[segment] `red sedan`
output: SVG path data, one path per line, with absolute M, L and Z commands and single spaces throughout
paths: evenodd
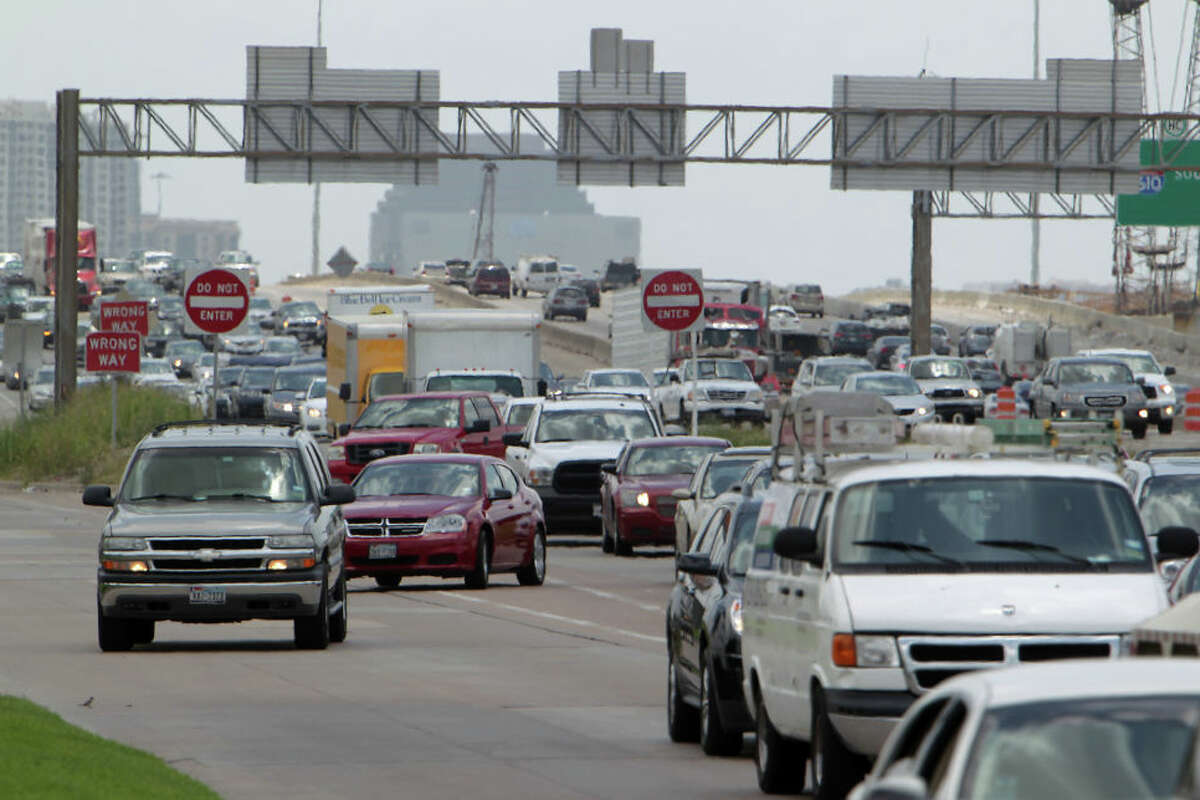
M 629 441 L 616 461 L 602 464 L 601 507 L 604 552 L 615 552 L 620 555 L 629 555 L 635 545 L 673 545 L 675 541 L 675 498 L 671 495 L 675 489 L 686 488 L 697 468 L 707 455 L 730 448 L 730 442 L 723 439 L 704 437 L 668 437 Z
M 491 572 L 514 571 L 521 585 L 542 585 L 546 568 L 546 535 L 541 500 L 504 462 L 493 457 L 463 454 L 391 456 L 369 462 L 354 482 L 357 501 L 343 507 L 349 533 L 345 547 L 347 577 L 373 576 L 380 587 L 395 588 L 404 576 L 465 577 L 468 588 L 487 588 Z

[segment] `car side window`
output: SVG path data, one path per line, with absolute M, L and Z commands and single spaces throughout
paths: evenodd
M 307 463 L 308 467 L 316 481 L 316 488 L 319 493 L 323 493 L 330 483 L 330 479 L 325 462 L 313 445 L 309 444 L 301 448 L 304 459 Z
M 912 761 L 916 756 L 923 741 L 939 718 L 950 698 L 943 698 L 929 703 L 915 715 L 909 717 L 907 724 L 901 729 L 893 739 L 894 744 L 889 752 L 880 756 L 886 760 L 881 766 L 880 774 L 886 774 L 903 762 L 905 767 L 900 768 L 911 774 Z
M 800 524 L 807 501 L 814 493 L 803 490 L 797 493 L 791 507 L 788 517 L 788 526 L 792 527 Z
M 472 398 L 472 402 L 480 418 L 489 421 L 493 427 L 498 427 L 500 423 L 499 418 L 490 402 L 486 399 L 481 397 Z
M 466 427 L 470 426 L 480 418 L 479 415 L 474 406 L 469 400 L 464 400 L 462 406 L 464 417 L 464 422 Z
M 506 488 L 503 480 L 496 464 L 488 464 L 487 468 L 485 472 L 487 485 L 486 492 L 486 496 L 491 497 L 497 489 Z
M 512 470 L 504 465 L 498 464 L 493 466 L 498 473 L 503 486 L 511 491 L 515 497 L 518 492 L 520 487 L 518 478 Z
M 691 551 L 707 554 L 712 553 L 712 545 L 719 531 L 723 529 L 728 517 L 728 510 L 724 508 L 718 508 L 710 517 L 708 523 L 694 541 Z
M 965 704 L 960 700 L 954 700 L 946 707 L 929 735 L 923 743 L 917 757 L 919 775 L 926 781 L 930 795 L 936 795 L 947 773 L 955 751 L 956 740 L 962 728 L 967 715 Z

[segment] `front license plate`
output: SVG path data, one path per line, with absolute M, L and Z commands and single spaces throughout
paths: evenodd
M 203 586 L 191 586 L 189 592 L 189 602 L 192 604 L 215 605 L 223 605 L 226 601 L 226 590 L 223 588 Z
M 397 551 L 397 547 L 395 543 L 376 543 L 369 545 L 369 550 L 368 555 L 369 559 L 392 559 L 396 557 Z
M 723 408 L 719 411 L 723 417 L 732 417 L 736 415 L 736 409 L 730 408 Z
M 601 504 L 593 504 L 593 516 L 597 518 L 603 517 L 602 516 Z

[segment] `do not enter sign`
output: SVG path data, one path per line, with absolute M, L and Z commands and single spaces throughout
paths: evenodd
M 225 334 L 235 330 L 245 321 L 249 308 L 249 291 L 243 276 L 228 269 L 212 268 L 189 274 L 184 294 L 184 304 L 190 331 L 211 334 Z
M 703 320 L 704 297 L 700 270 L 676 270 L 643 271 L 642 299 L 643 303 L 643 327 L 648 330 L 660 330 L 675 332 L 694 330 Z

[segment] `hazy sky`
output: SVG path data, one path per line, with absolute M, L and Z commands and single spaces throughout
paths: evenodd
M 940 76 L 1031 77 L 1033 0 L 984 3 L 973 0 L 861 0 L 839 3 L 775 0 L 696 3 L 618 0 L 597 4 L 563 0 L 441 0 L 435 3 L 401 3 L 394 0 L 325 0 L 324 39 L 330 67 L 440 69 L 443 100 L 555 100 L 557 70 L 587 68 L 590 27 L 622 27 L 627 37 L 655 39 L 656 69 L 687 72 L 688 100 L 699 103 L 828 105 L 833 74 L 914 75 L 923 67 Z M 712 277 L 760 277 L 782 282 L 819 281 L 833 293 L 906 275 L 910 257 L 909 193 L 832 192 L 827 167 L 688 165 L 686 188 L 588 188 L 599 212 L 643 218 L 642 259 L 646 266 L 696 266 Z M 91 97 L 239 97 L 244 93 L 245 45 L 314 45 L 317 0 L 45 0 L 27 4 L 9 0 L 0 37 L 0 97 L 53 100 L 55 89 L 72 87 Z M 164 171 L 164 216 L 238 219 L 244 245 L 262 262 L 267 281 L 310 268 L 310 187 L 246 185 L 241 162 L 158 159 L 143 164 L 143 206 L 152 212 L 158 193 L 149 175 Z M 1027 278 L 1031 227 L 1027 221 L 942 221 L 934 224 L 934 286 L 953 289 L 968 281 Z M 1111 57 L 1109 5 L 1101 0 L 1043 0 L 1041 42 L 1044 57 Z M 1042 272 L 1047 278 L 1109 280 L 1111 224 L 1104 222 L 1044 222 Z M 326 185 L 323 190 L 322 261 L 343 243 L 361 262 L 367 258 L 369 214 L 387 187 L 376 185 Z M 1153 23 L 1163 101 L 1172 89 L 1184 0 L 1154 0 Z

